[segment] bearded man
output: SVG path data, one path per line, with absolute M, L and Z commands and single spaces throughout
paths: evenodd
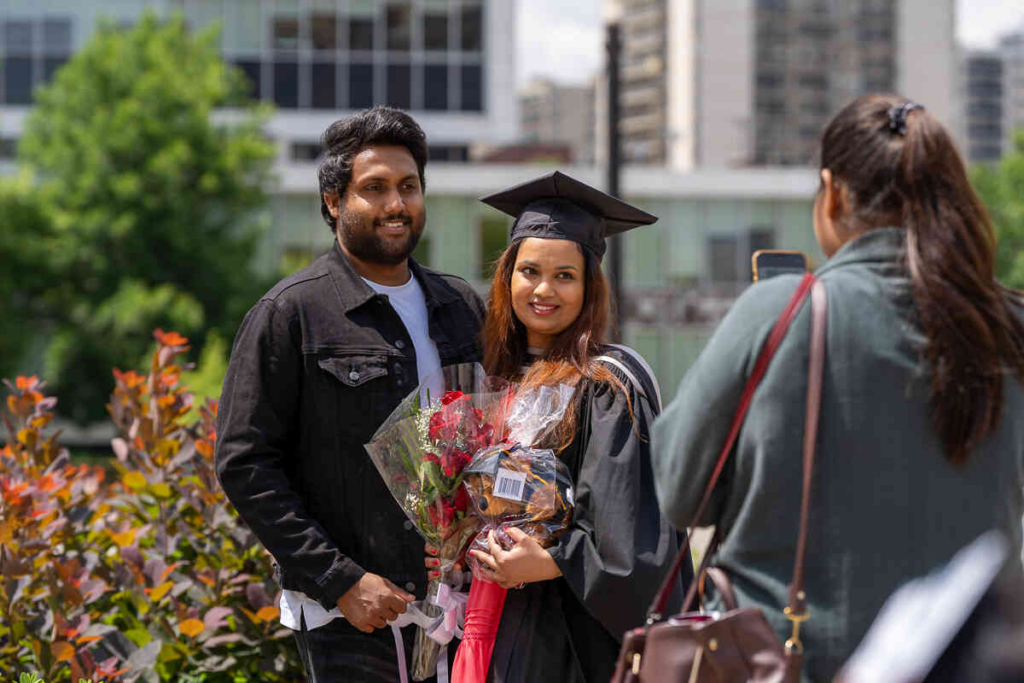
M 322 215 L 336 238 L 331 251 L 306 268 L 282 280 L 253 306 L 237 332 L 220 402 L 216 462 L 218 477 L 229 499 L 275 561 L 275 576 L 282 588 L 282 623 L 293 629 L 309 681 L 391 682 L 399 679 L 396 646 L 388 623 L 406 610 L 406 603 L 425 596 L 427 581 L 422 540 L 396 504 L 363 447 L 396 405 L 424 379 L 446 365 L 479 360 L 478 334 L 485 305 L 464 280 L 422 267 L 410 257 L 425 227 L 424 170 L 428 157 L 425 134 L 411 117 L 395 108 L 375 107 L 332 124 L 325 133 L 318 174 Z M 403 629 L 406 657 L 412 652 L 412 628 Z

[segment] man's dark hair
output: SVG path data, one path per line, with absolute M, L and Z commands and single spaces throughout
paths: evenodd
M 336 220 L 331 215 L 323 196 L 324 192 L 334 192 L 343 197 L 351 179 L 353 159 L 364 149 L 373 145 L 385 145 L 402 146 L 408 149 L 417 164 L 421 187 L 425 189 L 424 167 L 429 159 L 425 134 L 413 118 L 403 111 L 390 107 L 379 105 L 335 122 L 326 130 L 321 139 L 322 155 L 319 162 L 318 176 L 322 216 L 333 233 L 336 229 Z

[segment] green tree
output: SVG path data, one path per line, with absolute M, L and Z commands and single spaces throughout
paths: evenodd
M 1024 290 L 1024 129 L 1016 132 L 1013 150 L 994 165 L 980 165 L 973 170 L 973 182 L 989 212 L 998 237 L 996 260 L 997 277 L 1005 285 Z
M 33 292 L 32 307 L 24 308 L 32 332 L 47 340 L 41 369 L 54 383 L 64 412 L 78 420 L 101 418 L 111 386 L 110 368 L 117 363 L 136 363 L 153 347 L 150 332 L 155 327 L 179 330 L 202 346 L 210 332 L 230 340 L 245 311 L 266 283 L 254 276 L 250 266 L 259 237 L 274 146 L 261 132 L 268 111 L 246 100 L 244 74 L 223 62 L 217 47 L 217 28 L 196 35 L 189 32 L 180 17 L 166 22 L 149 12 L 128 32 L 103 21 L 89 42 L 57 74 L 52 83 L 39 89 L 19 147 L 19 160 L 33 174 L 35 185 L 31 193 L 8 191 L 9 201 L 20 207 L 18 234 L 27 246 L 33 232 L 48 236 L 27 264 L 48 276 L 43 292 Z

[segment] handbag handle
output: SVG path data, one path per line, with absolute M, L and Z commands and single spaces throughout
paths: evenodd
M 646 624 L 650 625 L 661 619 L 683 562 L 689 560 L 690 531 L 702 518 L 714 488 L 732 451 L 753 396 L 771 360 L 812 288 L 816 291 L 812 301 L 812 337 L 804 447 L 804 480 L 800 527 L 793 582 L 789 591 L 790 604 L 786 612 L 801 620 L 806 618 L 806 601 L 803 589 L 803 566 L 808 519 L 811 468 L 813 463 L 820 399 L 821 380 L 823 369 L 826 296 L 824 289 L 812 273 L 807 272 L 783 310 L 763 346 L 741 395 L 725 442 L 688 531 L 685 540 L 648 611 Z M 708 567 L 711 551 L 709 547 L 684 599 L 684 611 L 696 595 L 699 575 Z M 716 528 L 711 547 L 719 535 Z

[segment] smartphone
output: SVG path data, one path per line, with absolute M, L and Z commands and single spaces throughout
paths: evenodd
M 785 273 L 794 273 L 801 274 L 807 271 L 807 260 L 805 255 L 799 251 L 775 250 L 758 250 L 751 256 L 752 266 L 752 278 L 754 282 Z

